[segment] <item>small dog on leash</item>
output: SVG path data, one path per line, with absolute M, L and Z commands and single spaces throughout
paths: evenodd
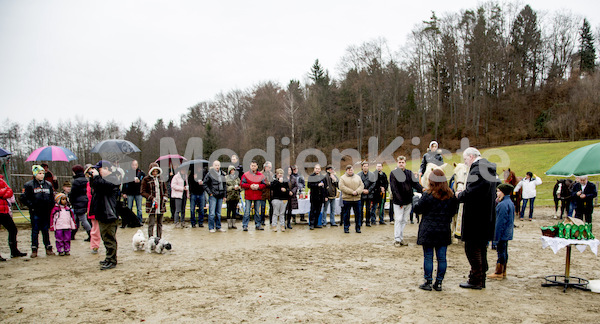
M 153 236 L 148 239 L 147 246 L 147 252 L 150 253 L 154 252 L 160 254 L 165 253 L 165 250 L 171 250 L 172 246 L 170 242 L 169 242 L 163 238 L 155 237 L 157 236 Z
M 136 251 L 144 251 L 146 243 L 146 240 L 143 232 L 140 228 L 133 237 L 132 242 L 133 250 Z

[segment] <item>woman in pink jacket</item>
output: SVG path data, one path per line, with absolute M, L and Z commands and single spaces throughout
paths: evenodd
M 98 221 L 94 218 L 96 217 L 90 213 L 90 206 L 92 199 L 92 189 L 88 180 L 87 186 L 88 208 L 88 218 L 90 221 L 92 226 L 90 234 L 90 247 L 92 251 L 92 254 L 97 254 L 101 242 L 101 238 Z M 85 176 L 89 179 L 91 175 L 89 172 L 93 166 L 90 164 L 86 165 Z
M 186 184 L 187 176 L 187 168 L 183 168 L 171 179 L 171 197 L 175 202 L 175 214 L 173 220 L 176 228 L 181 228 L 185 227 L 184 224 L 185 215 L 184 206 L 184 198 L 187 196 L 183 193 L 189 189 Z

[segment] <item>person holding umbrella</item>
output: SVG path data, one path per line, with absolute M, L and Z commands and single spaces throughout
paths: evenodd
M 117 264 L 117 244 L 116 233 L 118 225 L 117 202 L 119 195 L 119 188 L 120 182 L 116 174 L 111 171 L 113 165 L 109 161 L 101 160 L 91 170 L 92 177 L 90 186 L 92 190 L 91 213 L 93 213 L 98 221 L 100 232 L 106 251 L 106 259 L 100 262 L 101 267 L 100 270 L 105 270 L 115 268 Z
M 44 244 L 46 251 L 46 255 L 54 255 L 50 241 L 49 235 L 50 219 L 50 213 L 54 205 L 54 189 L 51 183 L 44 180 L 45 174 L 44 168 L 40 165 L 32 165 L 33 179 L 25 183 L 21 199 L 22 203 L 29 208 L 32 227 L 31 233 L 32 235 L 31 242 L 32 252 L 30 256 L 32 258 L 37 257 L 39 231 L 41 230 Z

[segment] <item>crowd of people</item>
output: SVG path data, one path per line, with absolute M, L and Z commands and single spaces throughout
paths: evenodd
M 31 259 L 38 256 L 39 234 L 41 230 L 46 255 L 55 255 L 48 233 L 54 229 L 57 253 L 62 256 L 70 256 L 70 243 L 79 227 L 87 232 L 92 253 L 98 253 L 100 242 L 104 243 L 106 258 L 100 262 L 100 270 L 113 269 L 117 264 L 117 245 L 116 234 L 119 221 L 118 203 L 122 198 L 131 210 L 135 201 L 137 221 L 148 224 L 148 236 L 161 237 L 167 202 L 171 203 L 171 214 L 175 228 L 186 228 L 185 207 L 189 196 L 191 227 L 204 227 L 205 209 L 207 203 L 209 233 L 226 232 L 221 222 L 222 204 L 226 204 L 227 229 L 236 229 L 236 220 L 243 208 L 242 230 L 247 232 L 253 215 L 255 231 L 265 230 L 265 218 L 276 232 L 292 228 L 293 211 L 298 208 L 299 198 L 305 187 L 310 191 L 309 230 L 338 225 L 335 218 L 336 202 L 341 202 L 340 222 L 345 233 L 350 233 L 350 213 L 354 212 L 354 231 L 359 234 L 363 225 L 385 224 L 384 207 L 388 192 L 390 196 L 389 221 L 394 224 L 394 244 L 399 247 L 408 245 L 403 234 L 412 212 L 422 215 L 416 243 L 423 248 L 425 282 L 418 287 L 425 290 L 441 290 L 447 266 L 446 256 L 447 246 L 452 243 L 451 223 L 460 203 L 464 204 L 461 233 L 466 256 L 471 266 L 468 281 L 459 285 L 465 289 L 484 289 L 486 278 L 505 279 L 508 256 L 508 242 L 513 236 L 514 208 L 510 195 L 517 189 L 509 184 L 501 184 L 496 172 L 496 165 L 483 158 L 478 150 L 472 147 L 464 150 L 463 159 L 469 171 L 465 189 L 454 192 L 449 186 L 447 177 L 441 168 L 433 169 L 424 188 L 420 183 L 423 167 L 417 175 L 406 168 L 406 157 L 397 157 L 397 166 L 387 177 L 380 162 L 376 164 L 375 172 L 370 171 L 369 162 L 362 162 L 360 172 L 356 174 L 352 165 L 347 166 L 339 179 L 332 166 L 326 166 L 324 173 L 318 163 L 305 181 L 296 166 L 272 171 L 272 162 L 266 161 L 261 171 L 256 161 L 250 162 L 250 170 L 244 172 L 235 155 L 226 173 L 221 170 L 221 163 L 216 159 L 206 171 L 201 166 L 173 169 L 167 178 L 157 163 L 150 163 L 147 174 L 140 170 L 137 161 L 133 161 L 128 169 L 122 170 L 111 162 L 102 160 L 95 165 L 73 166 L 73 184 L 59 193 L 47 176 L 48 170 L 39 164 L 32 167 L 33 179 L 25 184 L 21 201 L 29 208 L 31 223 Z M 0 219 L 9 232 L 9 243 L 12 257 L 26 256 L 17 249 L 17 230 L 9 214 L 9 203 L 14 197 L 11 188 L 0 178 Z M 595 186 L 581 176 L 572 194 L 585 202 L 596 194 Z M 536 187 L 542 180 L 529 173 L 527 178 L 517 185 L 534 192 L 530 198 L 530 219 Z M 487 250 L 490 240 L 495 243 L 498 259 L 494 273 L 488 276 Z M 443 158 L 437 151 L 437 142 L 432 142 L 422 162 L 441 165 Z M 581 202 L 582 217 L 591 222 L 591 205 Z M 437 258 L 437 274 L 433 282 L 433 255 Z M 142 207 L 149 218 L 144 221 Z M 423 194 L 415 200 L 415 192 Z

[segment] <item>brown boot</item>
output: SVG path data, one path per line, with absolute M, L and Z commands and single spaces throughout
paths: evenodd
M 30 258 L 36 258 L 37 256 L 37 249 L 32 249 L 32 251 L 30 255 Z
M 506 273 L 507 269 L 506 271 L 507 267 L 507 263 L 506 262 L 503 266 L 503 270 L 502 274 L 503 278 L 506 278 Z
M 487 278 L 492 279 L 502 280 L 503 278 L 502 274 L 503 270 L 503 265 L 499 263 L 497 263 L 495 271 L 495 273 L 493 274 L 488 275 Z
M 51 246 L 47 248 L 46 249 L 46 254 L 47 256 L 54 255 L 56 254 L 54 253 L 52 248 Z

